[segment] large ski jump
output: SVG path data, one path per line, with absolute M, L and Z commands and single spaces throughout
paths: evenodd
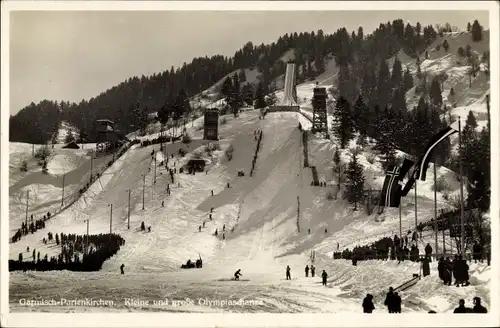
M 299 111 L 300 107 L 297 102 L 296 87 L 295 63 L 287 63 L 285 76 L 284 87 L 284 95 L 282 100 L 275 107 L 270 110 L 272 111 Z

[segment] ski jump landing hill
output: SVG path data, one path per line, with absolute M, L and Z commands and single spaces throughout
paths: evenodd
M 300 112 L 300 106 L 298 105 L 296 89 L 295 63 L 287 63 L 285 76 L 284 87 L 284 96 L 282 101 L 277 105 L 269 108 L 268 112 L 287 112 Z

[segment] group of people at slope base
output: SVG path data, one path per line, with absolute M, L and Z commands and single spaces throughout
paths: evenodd
M 308 277 L 309 275 L 309 271 L 311 271 L 311 277 L 314 277 L 316 268 L 312 265 L 310 267 L 306 264 L 305 271 L 305 276 Z M 322 279 L 322 286 L 326 286 L 328 275 L 324 269 L 321 275 Z M 292 280 L 291 273 L 291 269 L 288 264 L 286 270 L 286 280 Z M 239 269 L 235 272 L 234 276 L 235 280 L 239 280 L 239 277 L 242 276 L 241 271 L 241 269 Z
M 438 262 L 438 271 L 439 277 L 443 282 L 446 285 L 450 286 L 452 282 L 452 278 L 455 277 L 455 286 L 458 287 L 461 285 L 463 287 L 469 285 L 469 267 L 466 260 L 460 255 L 455 255 L 452 262 L 448 256 L 445 260 L 442 256 Z
M 305 277 L 308 277 L 309 275 L 309 270 L 311 273 L 311 277 L 315 277 L 315 273 L 316 269 L 312 264 L 310 266 L 306 265 L 305 270 Z M 323 270 L 321 275 L 322 279 L 322 285 L 325 286 L 326 286 L 328 275 L 325 270 Z M 287 267 L 288 269 L 288 266 Z
M 398 293 L 394 291 L 393 287 L 390 287 L 385 299 L 384 304 L 387 307 L 388 313 L 401 313 L 402 303 L 401 297 Z M 487 313 L 487 309 L 481 304 L 481 297 L 474 297 L 473 300 L 474 307 L 472 308 L 465 307 L 465 301 L 462 299 L 459 300 L 459 306 L 454 309 L 454 313 Z M 375 307 L 373 302 L 374 298 L 372 294 L 367 294 L 362 303 L 363 313 L 372 313 Z M 437 313 L 431 310 L 429 313 Z

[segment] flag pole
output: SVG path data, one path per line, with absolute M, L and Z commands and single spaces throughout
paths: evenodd
M 415 179 L 415 201 L 414 199 L 415 207 L 415 232 L 417 232 L 417 224 L 418 226 L 417 217 L 417 189 L 418 179 Z
M 460 185 L 460 215 L 461 233 L 460 254 L 464 255 L 465 253 L 464 247 L 465 245 L 464 220 L 464 207 L 463 200 L 464 202 L 463 196 L 464 198 L 463 191 L 463 173 L 461 153 L 462 149 L 461 141 L 461 119 L 459 115 L 458 119 L 459 133 L 459 163 Z
M 399 208 L 399 233 L 401 239 L 402 237 L 402 214 L 401 203 L 400 201 Z
M 434 160 L 433 172 L 434 171 L 434 220 L 435 240 L 435 247 L 436 259 L 437 261 L 438 247 L 438 228 L 437 201 L 437 191 L 436 189 L 437 185 L 437 181 L 436 164 Z

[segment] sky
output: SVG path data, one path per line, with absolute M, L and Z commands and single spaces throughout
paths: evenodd
M 190 62 L 195 57 L 211 56 L 217 54 L 231 56 L 249 40 L 257 45 L 270 43 L 286 33 L 313 31 L 321 29 L 326 33 L 331 33 L 341 27 L 346 27 L 350 32 L 362 25 L 365 34 L 370 33 L 381 23 L 401 18 L 414 24 L 418 21 L 423 25 L 449 23 L 464 30 L 468 22 L 477 19 L 485 28 L 489 28 L 488 11 L 463 11 L 264 11 L 110 11 L 19 11 L 10 13 L 10 113 L 14 114 L 32 102 L 36 103 L 44 99 L 72 101 L 76 102 L 96 96 L 132 76 L 150 75 Z

